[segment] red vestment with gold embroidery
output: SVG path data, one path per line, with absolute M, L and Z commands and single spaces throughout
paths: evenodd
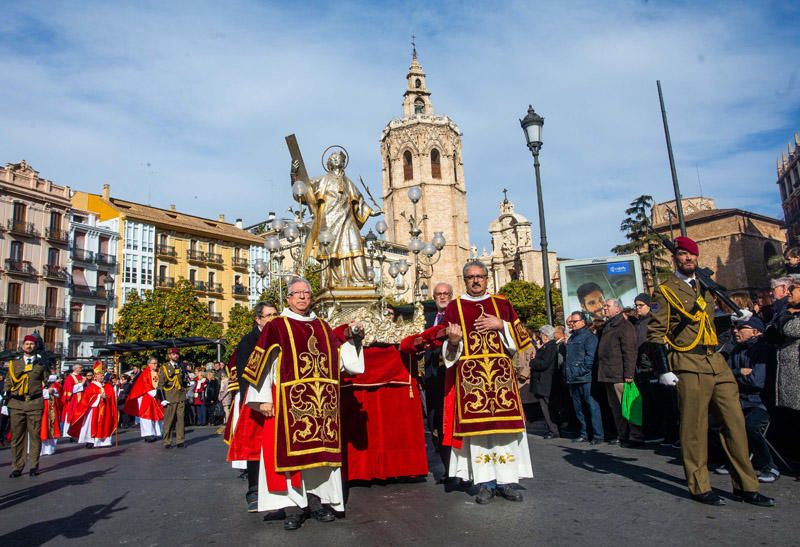
M 443 444 L 460 447 L 462 437 L 500 433 L 525 432 L 525 421 L 513 364 L 502 340 L 502 331 L 478 332 L 474 326 L 475 321 L 484 314 L 498 317 L 508 324 L 518 352 L 530 346 L 531 340 L 510 303 L 501 296 L 491 295 L 479 302 L 460 298 L 452 300 L 445 311 L 444 324 L 460 324 L 463 336 L 463 351 L 456 364 L 447 369 L 445 384 L 445 400 L 443 422 L 444 437 Z

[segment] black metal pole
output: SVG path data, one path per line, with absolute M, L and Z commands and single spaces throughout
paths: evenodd
M 657 80 L 657 85 L 665 135 L 668 152 L 670 166 L 674 192 L 675 196 L 677 213 L 681 235 L 686 237 L 686 230 L 683 213 L 680 189 L 676 171 L 673 153 L 665 108 L 664 103 L 660 80 Z
M 542 256 L 542 268 L 544 284 L 545 300 L 548 326 L 553 324 L 552 304 L 550 282 L 549 265 L 548 246 L 547 241 L 541 182 L 540 174 L 539 149 L 537 146 L 530 146 L 534 157 L 534 164 L 536 181 L 538 205 L 540 232 L 541 239 L 540 244 Z

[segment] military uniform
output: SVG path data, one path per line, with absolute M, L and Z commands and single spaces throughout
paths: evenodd
M 694 285 L 674 274 L 661 285 L 655 294 L 656 309 L 648 326 L 648 341 L 668 345 L 668 367 L 678 378 L 677 388 L 680 406 L 680 436 L 682 457 L 689 490 L 694 496 L 711 492 L 707 463 L 708 452 L 707 439 L 709 409 L 723 426 L 720 434 L 723 447 L 731 463 L 730 470 L 734 489 L 746 492 L 758 492 L 759 484 L 749 460 L 749 452 L 744 419 L 740 405 L 737 383 L 722 355 L 716 352 L 717 339 L 714 324 L 714 300 L 710 292 L 703 288 L 694 280 Z
M 26 464 L 26 448 L 30 454 L 30 468 L 32 472 L 38 469 L 39 458 L 41 449 L 41 423 L 44 407 L 44 402 L 42 397 L 43 383 L 46 377 L 45 367 L 39 363 L 37 357 L 23 355 L 22 358 L 9 361 L 8 366 L 8 372 L 5 382 L 4 391 L 10 392 L 10 397 L 7 405 L 9 410 L 12 435 L 12 473 L 20 473 Z
M 185 440 L 185 410 L 187 389 L 182 385 L 182 372 L 180 364 L 169 361 L 160 367 L 158 385 L 159 389 L 163 391 L 164 400 L 168 402 L 164 410 L 163 435 L 163 442 L 165 446 L 170 446 L 172 442 L 172 432 L 175 431 L 176 442 L 178 446 L 182 446 Z

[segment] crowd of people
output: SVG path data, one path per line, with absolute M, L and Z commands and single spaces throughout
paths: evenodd
M 640 293 L 629 308 L 616 298 L 605 298 L 597 285 L 579 293 L 581 308 L 568 314 L 566 324 L 525 329 L 508 299 L 487 292 L 488 270 L 480 261 L 470 261 L 463 268 L 465 293 L 458 297 L 447 282 L 433 285 L 435 311 L 426 316 L 426 330 L 404 339 L 397 348 L 418 375 L 425 421 L 444 471 L 435 478 L 450 487 L 472 486 L 477 504 L 488 504 L 498 497 L 515 503 L 524 500 L 518 480 L 533 476 L 526 424 L 541 412 L 547 429 L 544 440 L 570 436 L 573 443 L 614 444 L 630 450 L 665 444 L 680 449 L 689 492 L 700 504 L 723 505 L 725 501 L 710 488 L 708 462 L 712 459 L 714 472 L 731 475 L 734 499 L 769 508 L 775 501 L 759 492 L 759 484 L 774 482 L 781 474 L 765 435 L 771 423 L 782 419 L 796 428 L 800 399 L 800 274 L 789 273 L 772 281 L 772 297 L 724 311 L 697 268 L 699 248 L 690 238 L 678 237 L 673 257 L 675 272 L 650 294 Z M 68 435 L 92 448 L 110 445 L 113 431 L 138 424 L 147 443 L 162 439 L 164 448 L 185 447 L 185 425 L 225 424 L 224 439 L 229 445 L 227 460 L 247 478 L 246 505 L 248 511 L 281 511 L 287 531 L 299 529 L 307 518 L 329 523 L 344 509 L 339 383 L 342 375 L 364 373 L 363 326 L 356 321 L 333 328 L 313 313 L 311 285 L 303 278 L 293 278 L 287 285 L 287 307 L 281 312 L 269 301 L 255 305 L 253 330 L 242 338 L 228 364 L 193 366 L 181 361 L 178 348 L 170 349 L 165 363 L 152 356 L 141 370 L 138 366 L 118 378 L 99 363 L 85 375 L 78 365 L 63 379 L 37 362 L 33 341 L 25 340 L 22 357 L 9 363 L 4 400 L 11 411 L 13 459 L 12 476 L 19 476 L 25 464 L 27 430 L 43 444 L 30 443 L 30 474 L 37 475 L 39 454 L 53 453 L 56 439 Z M 787 273 L 800 262 L 800 253 L 788 252 Z

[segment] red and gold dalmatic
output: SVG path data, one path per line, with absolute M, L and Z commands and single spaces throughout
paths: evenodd
M 463 351 L 456 365 L 447 369 L 445 389 L 444 430 L 444 444 L 458 447 L 462 437 L 500 433 L 525 432 L 525 421 L 513 365 L 501 338 L 502 332 L 494 331 L 479 333 L 474 326 L 475 321 L 483 315 L 492 315 L 500 318 L 508 324 L 518 352 L 530 346 L 531 340 L 510 303 L 501 296 L 491 295 L 479 301 L 457 298 L 450 303 L 445 311 L 444 324 L 460 324 L 463 335 Z
M 302 321 L 287 317 L 272 320 L 262 331 L 257 345 L 251 354 L 242 378 L 259 389 L 271 371 L 267 364 L 272 361 L 275 368 L 273 391 L 275 416 L 265 421 L 264 455 L 274 454 L 273 472 L 281 473 L 325 466 L 341 467 L 340 382 L 339 344 L 331 334 L 331 328 L 321 319 Z

